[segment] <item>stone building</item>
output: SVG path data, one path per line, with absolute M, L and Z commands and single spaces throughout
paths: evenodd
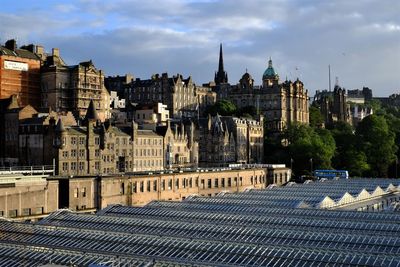
M 47 56 L 46 60 L 43 65 L 41 71 L 41 84 L 42 102 L 41 104 L 43 108 L 50 108 L 55 111 L 60 112 L 72 111 L 79 119 L 84 116 L 91 100 L 92 99 L 101 121 L 110 118 L 110 96 L 104 85 L 104 75 L 103 71 L 96 68 L 91 60 L 70 66 L 65 63 L 61 57 L 58 49 L 53 48 L 51 55 Z
M 269 134 L 273 134 L 281 132 L 291 123 L 300 123 L 309 124 L 309 103 L 308 90 L 304 88 L 304 84 L 298 79 L 294 82 L 286 80 L 280 83 L 279 76 L 274 69 L 271 58 L 268 63 L 268 67 L 263 74 L 262 79 L 263 83 L 262 86 L 255 85 L 253 77 L 247 72 L 243 75 L 238 84 L 234 85 L 228 84 L 227 74 L 223 68 L 223 60 L 222 47 L 220 47 L 219 66 L 218 71 L 215 75 L 215 85 L 213 89 L 217 94 L 217 99 L 227 99 L 233 102 L 238 108 L 242 108 L 251 106 L 256 108 L 258 114 L 263 114 L 265 118 L 265 124 Z
M 161 103 L 154 103 L 152 104 L 140 104 L 134 107 L 134 109 L 132 119 L 133 119 L 139 124 L 150 124 L 155 126 L 156 125 L 166 125 L 167 121 L 170 119 L 170 115 L 169 110 L 167 106 Z
M 0 175 L 0 217 L 13 218 L 18 218 L 22 220 L 28 219 L 34 217 L 42 217 L 49 213 L 56 211 L 58 208 L 58 200 L 59 192 L 58 181 L 53 180 L 51 181 L 46 179 L 46 175 L 32 175 L 11 174 L 7 175 Z
M 188 126 L 182 121 L 172 123 L 169 119 L 166 126 L 159 126 L 155 129 L 159 135 L 163 136 L 164 140 L 164 148 L 163 146 L 164 154 L 164 168 L 167 169 L 194 168 L 198 166 L 198 153 L 199 145 L 196 140 L 195 133 L 196 132 L 194 123 L 191 120 Z
M 163 137 L 150 130 L 139 130 L 137 123 L 132 122 L 130 127 L 115 127 L 108 122 L 102 123 L 91 101 L 86 116 L 82 124 L 78 124 L 71 113 L 64 115 L 57 114 L 53 112 L 44 117 L 33 117 L 19 122 L 19 150 L 18 158 L 21 164 L 44 165 L 50 165 L 55 162 L 57 175 L 86 175 L 109 174 L 139 171 L 151 171 L 163 169 Z
M 180 201 L 193 195 L 204 196 L 216 196 L 222 192 L 235 193 L 254 188 L 261 189 L 271 184 L 280 185 L 290 180 L 290 170 L 283 165 L 261 165 L 248 168 L 242 165 L 236 168 L 216 169 L 204 169 L 193 171 L 173 171 L 141 173 L 132 174 L 128 173 L 115 175 L 98 175 L 86 176 L 72 175 L 68 176 L 26 175 L 9 175 L 0 177 L 0 217 L 5 217 L 15 220 L 34 220 L 45 217 L 50 213 L 62 208 L 83 212 L 93 212 L 106 207 L 111 204 L 117 204 L 135 206 L 142 206 L 154 200 Z
M 76 176 L 72 177 L 52 177 L 48 180 L 55 180 L 59 181 L 60 200 L 59 205 L 60 208 L 67 208 L 72 210 L 91 211 L 104 208 L 111 204 L 118 204 L 134 206 L 142 206 L 154 200 L 180 201 L 192 195 L 207 196 L 214 196 L 222 192 L 242 192 L 247 189 L 254 188 L 265 188 L 267 184 L 267 168 L 259 167 L 250 169 L 246 168 L 219 170 L 184 171 L 175 172 L 169 171 L 164 172 L 140 174 L 110 175 L 83 177 Z M 286 173 L 288 169 L 276 170 L 277 176 L 281 172 Z
M 333 93 L 326 90 L 322 91 L 316 91 L 314 98 L 313 105 L 319 107 L 322 115 L 324 119 L 326 125 L 332 124 L 336 122 L 343 122 L 352 123 L 352 116 L 350 108 L 350 104 L 348 103 L 347 98 L 346 90 L 341 88 L 337 83 L 334 88 Z
M 18 102 L 18 95 L 14 95 L 9 98 L 0 100 L 0 166 L 7 166 L 5 167 L 21 164 L 19 160 L 19 133 L 20 125 L 21 121 L 37 116 L 38 111 L 30 105 L 28 105 L 21 107 Z
M 167 73 L 163 73 L 161 76 L 158 74 L 152 76 L 151 79 L 145 80 L 141 80 L 138 78 L 134 81 L 128 84 L 126 88 L 127 93 L 126 98 L 128 102 L 147 104 L 160 102 L 168 106 L 170 110 L 170 114 L 172 118 L 192 117 L 197 116 L 197 98 L 194 84 L 191 77 L 185 79 L 179 74 L 169 78 Z
M 263 163 L 263 149 L 264 137 L 263 116 L 261 115 L 258 121 L 245 118 L 239 118 L 227 116 L 221 116 L 217 114 L 214 118 L 210 116 L 206 119 L 200 119 L 199 124 L 199 166 L 225 166 L 234 163 Z
M 109 92 L 113 91 L 117 91 L 117 95 L 120 99 L 124 99 L 126 95 L 126 85 L 134 81 L 134 76 L 130 74 L 127 74 L 123 76 L 116 75 L 118 76 L 109 76 L 104 79 L 104 82 L 105 86 Z
M 15 40 L 8 40 L 4 46 L 0 46 L 0 99 L 6 99 L 14 95 L 18 95 L 19 106 L 23 106 L 30 105 L 36 108 L 40 108 L 40 73 L 41 59 L 35 54 L 36 48 L 34 45 L 24 46 L 18 49 Z
M 197 112 L 197 117 L 202 117 L 208 106 L 213 106 L 216 102 L 217 96 L 216 92 L 212 91 L 211 87 L 199 86 L 196 85 L 195 89 L 196 89 L 197 102 L 198 104 L 196 108 Z

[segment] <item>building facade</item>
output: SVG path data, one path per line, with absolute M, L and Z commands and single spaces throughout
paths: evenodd
M 42 67 L 41 81 L 42 105 L 43 108 L 50 108 L 55 111 L 60 112 L 72 111 L 79 118 L 84 116 L 91 100 L 92 100 L 100 118 L 103 121 L 111 117 L 110 108 L 110 96 L 104 85 L 104 73 L 95 67 L 92 61 L 82 62 L 76 65 L 69 66 L 62 60 L 58 49 L 53 48 L 52 55 L 48 55 Z
M 220 47 L 219 66 L 218 71 L 215 75 L 215 85 L 213 89 L 217 94 L 217 99 L 227 99 L 233 102 L 238 108 L 255 107 L 258 114 L 264 115 L 266 128 L 269 134 L 274 134 L 279 133 L 286 129 L 289 124 L 296 123 L 309 124 L 309 101 L 308 90 L 304 88 L 304 84 L 298 79 L 293 82 L 287 80 L 283 82 L 279 81 L 279 76 L 276 72 L 270 59 L 268 63 L 268 67 L 263 73 L 261 86 L 255 86 L 253 77 L 247 72 L 243 75 L 238 84 L 234 85 L 228 84 L 227 75 L 223 67 L 223 60 L 222 47 Z
M 324 119 L 325 125 L 329 125 L 338 122 L 345 122 L 351 124 L 352 122 L 352 114 L 350 108 L 350 104 L 348 103 L 346 90 L 341 88 L 340 86 L 336 84 L 332 93 L 327 91 L 328 90 L 320 91 L 317 90 L 314 99 L 313 104 L 319 108 Z
M 139 78 L 127 85 L 126 92 L 127 92 L 126 99 L 131 102 L 144 104 L 148 104 L 160 102 L 168 106 L 170 110 L 170 114 L 172 118 L 192 117 L 197 116 L 197 98 L 194 84 L 191 77 L 185 79 L 179 74 L 175 76 L 169 77 L 167 73 L 163 73 L 162 75 L 157 74 L 152 76 L 151 79 L 145 80 L 140 80 Z
M 262 114 L 258 120 L 253 120 L 245 118 L 239 118 L 227 116 L 221 116 L 217 114 L 214 118 L 210 116 L 206 119 L 200 119 L 198 136 L 199 140 L 199 166 L 227 166 L 227 164 L 240 163 L 262 163 L 264 153 L 263 149 L 264 137 L 263 118 Z
M 40 108 L 40 72 L 41 60 L 35 53 L 35 46 L 31 45 L 18 48 L 15 40 L 8 40 L 4 46 L 0 46 L 0 99 L 6 99 L 14 95 L 18 95 L 18 104 L 23 107 L 23 106 L 30 105 L 36 108 Z

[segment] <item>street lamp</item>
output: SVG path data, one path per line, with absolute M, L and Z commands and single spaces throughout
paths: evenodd
M 290 160 L 290 168 L 293 172 L 293 163 L 294 161 L 292 157 Z
M 313 160 L 314 159 L 310 158 L 310 164 L 311 176 L 313 172 Z

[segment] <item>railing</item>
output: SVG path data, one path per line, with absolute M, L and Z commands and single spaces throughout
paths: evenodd
M 55 166 L 53 165 L 44 165 L 40 166 L 20 166 L 4 167 L 0 167 L 0 175 L 7 174 L 27 174 L 31 175 L 38 174 L 53 174 L 54 176 L 55 170 Z

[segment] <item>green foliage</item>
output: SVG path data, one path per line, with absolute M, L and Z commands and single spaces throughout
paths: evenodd
M 237 113 L 238 116 L 242 117 L 251 118 L 255 118 L 257 115 L 257 110 L 255 106 L 247 106 L 240 108 Z
M 363 176 L 363 174 L 370 169 L 369 165 L 368 165 L 366 156 L 364 152 L 358 149 L 358 144 L 357 139 L 354 133 L 353 127 L 347 123 L 343 122 L 335 123 L 331 132 L 336 143 L 337 149 L 336 147 L 335 155 L 332 160 L 332 164 L 335 169 L 343 169 L 348 170 L 350 176 Z
M 286 140 L 288 141 L 288 150 L 290 155 L 293 160 L 293 168 L 296 175 L 308 174 L 312 169 L 320 168 L 327 169 L 331 168 L 331 160 L 334 154 L 336 147 L 335 142 L 329 130 L 321 129 L 317 129 L 304 125 L 290 125 L 285 133 Z
M 217 113 L 223 116 L 229 116 L 233 115 L 237 113 L 237 108 L 235 105 L 235 104 L 228 100 L 218 100 L 213 106 L 209 106 L 206 110 L 205 112 L 205 116 L 207 116 L 209 114 L 215 116 Z
M 359 150 L 364 152 L 367 158 L 367 161 L 370 167 L 367 175 L 374 177 L 387 177 L 389 166 L 395 161 L 396 157 L 397 147 L 395 143 L 395 133 L 389 129 L 389 126 L 384 116 L 372 115 L 363 119 L 359 124 L 356 130 L 356 136 Z
M 324 119 L 320 111 L 320 109 L 314 106 L 311 106 L 309 109 L 309 118 L 310 126 L 313 127 L 319 127 L 324 123 Z

